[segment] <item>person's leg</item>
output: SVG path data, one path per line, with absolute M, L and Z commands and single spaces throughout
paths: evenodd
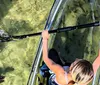
M 50 70 L 45 63 L 40 67 L 40 75 L 44 77 L 49 77 L 50 75 L 49 70 Z
M 63 65 L 61 61 L 57 51 L 53 48 L 51 50 L 50 48 L 48 55 L 50 59 L 51 59 L 56 63 L 61 65 L 62 66 Z

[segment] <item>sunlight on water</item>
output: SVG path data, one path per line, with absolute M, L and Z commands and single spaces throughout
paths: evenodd
M 43 30 L 43 29 L 45 25 L 46 19 L 50 10 L 51 7 L 53 3 L 53 0 L 50 1 L 46 0 L 39 0 L 41 1 L 35 0 L 1 0 L 0 3 L 0 35 L 4 36 L 2 37 L 6 36 L 6 37 L 10 35 L 21 35 L 38 32 Z M 10 42 L 6 42 L 4 43 L 0 42 L 0 74 L 5 76 L 5 82 L 1 84 L 0 85 L 26 85 L 29 75 L 29 73 L 31 70 L 32 63 L 38 46 L 39 38 L 41 37 L 32 37 L 34 38 L 29 38 L 21 40 L 15 40 Z
M 10 35 L 20 35 L 38 32 L 43 30 L 50 10 L 54 0 L 1 0 L 0 3 L 0 36 L 5 36 L 7 37 Z M 0 74 L 5 76 L 5 82 L 1 83 L 0 85 L 26 85 L 31 69 L 32 63 L 34 59 L 38 46 L 38 44 L 40 37 L 30 37 L 32 38 L 28 38 L 21 40 L 14 40 L 10 42 L 0 42 Z M 90 29 L 85 29 L 72 31 L 70 32 L 58 33 L 54 42 L 53 47 L 57 49 L 58 52 L 60 52 L 62 60 L 65 62 L 71 62 L 75 60 L 75 58 L 83 58 L 88 60 L 92 63 L 98 54 L 98 41 L 100 41 L 100 27 L 92 28 Z M 98 0 L 69 0 L 67 5 L 66 8 L 65 15 L 62 20 L 61 25 L 60 23 L 59 27 L 63 27 L 76 25 L 85 24 L 91 22 L 100 20 L 100 1 Z M 66 54 L 67 52 L 67 56 Z

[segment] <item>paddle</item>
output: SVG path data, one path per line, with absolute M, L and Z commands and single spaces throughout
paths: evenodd
M 86 28 L 91 27 L 100 26 L 100 22 L 98 21 L 96 22 L 91 23 L 80 25 L 72 26 L 61 28 L 56 29 L 52 30 L 49 31 L 50 34 L 53 33 L 61 32 L 70 31 L 72 30 Z M 16 36 L 8 35 L 5 33 L 3 31 L 2 36 L 0 38 L 1 38 L 0 41 L 1 42 L 5 42 L 12 41 L 14 39 L 21 39 L 25 38 L 30 37 L 41 35 L 41 32 L 31 34 L 23 35 Z M 3 37 L 3 32 L 4 34 L 4 35 Z M 1 35 L 1 34 L 0 33 L 0 35 Z

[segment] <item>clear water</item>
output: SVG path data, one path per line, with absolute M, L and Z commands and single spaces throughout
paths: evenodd
M 0 3 L 0 30 L 4 30 L 7 34 L 12 35 L 17 35 L 33 33 L 40 31 L 42 31 L 45 25 L 45 22 L 47 18 L 49 12 L 54 0 L 1 0 Z M 34 60 L 35 54 L 38 46 L 38 42 L 40 37 L 31 37 L 33 38 L 28 38 L 21 40 L 15 40 L 11 42 L 0 43 L 0 74 L 5 76 L 5 82 L 1 84 L 0 85 L 26 85 L 31 68 L 33 60 Z M 96 27 L 96 28 L 77 30 L 74 31 L 61 33 L 57 34 L 53 47 L 57 49 L 57 50 L 60 54 L 63 61 L 64 62 L 71 62 L 75 60 L 75 58 L 84 58 L 88 60 L 92 63 L 98 54 L 98 41 L 100 41 L 100 27 Z M 87 0 L 70 0 L 66 9 L 66 13 L 63 19 L 62 18 L 62 23 L 58 26 L 61 27 L 70 26 L 80 24 L 84 24 L 86 23 L 100 20 L 100 11 L 96 9 L 98 8 L 95 6 L 100 6 L 100 2 L 99 0 L 95 0 L 97 5 L 89 4 L 91 3 Z
M 4 37 L 4 31 L 9 35 L 21 35 L 26 34 L 33 33 L 37 32 L 42 31 L 45 25 L 46 19 L 47 17 L 51 7 L 53 3 L 53 0 L 18 0 L 0 0 L 0 35 L 3 35 Z M 32 63 L 34 59 L 36 51 L 38 46 L 38 42 L 40 37 L 31 37 L 33 38 L 29 38 L 21 40 L 16 40 L 9 42 L 1 43 L 0 41 L 0 74 L 5 76 L 5 82 L 1 83 L 0 85 L 26 85 L 28 80 L 29 74 L 31 70 Z

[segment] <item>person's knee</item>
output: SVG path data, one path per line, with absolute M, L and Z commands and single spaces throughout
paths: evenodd
M 46 65 L 47 64 L 45 64 L 41 66 L 40 71 L 40 75 L 44 77 L 49 77 L 50 76 L 49 69 Z
M 58 53 L 53 47 L 52 49 L 50 49 L 48 54 L 49 58 L 53 60 L 54 62 L 58 64 L 62 64 Z

